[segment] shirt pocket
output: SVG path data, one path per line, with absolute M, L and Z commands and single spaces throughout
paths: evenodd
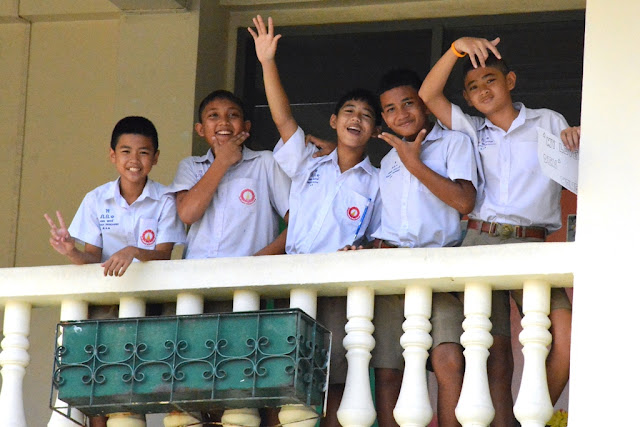
M 355 234 L 359 226 L 359 236 L 366 230 L 366 224 L 368 224 L 371 213 L 369 212 L 370 206 L 370 199 L 353 190 L 344 188 L 337 195 L 337 202 L 335 205 L 334 214 L 339 225 L 344 228 L 346 232 Z
M 221 197 L 228 201 L 227 207 L 231 210 L 228 214 L 243 216 L 255 212 L 258 206 L 259 198 L 264 196 L 258 192 L 257 180 L 249 178 L 236 178 L 224 184 L 218 189 Z
M 138 221 L 137 246 L 138 248 L 150 250 L 154 250 L 156 246 L 157 232 L 158 224 L 158 220 L 154 218 L 140 218 Z

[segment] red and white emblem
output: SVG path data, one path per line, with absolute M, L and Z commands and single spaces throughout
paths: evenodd
M 150 229 L 147 229 L 142 233 L 140 238 L 143 244 L 149 246 L 154 244 L 156 239 L 156 236 L 154 231 Z
M 249 205 L 253 204 L 256 200 L 256 197 L 254 192 L 250 189 L 245 189 L 241 191 L 239 198 L 242 203 Z
M 353 207 L 348 208 L 347 213 L 348 217 L 352 220 L 358 220 L 360 217 L 360 210 L 356 207 L 355 206 Z

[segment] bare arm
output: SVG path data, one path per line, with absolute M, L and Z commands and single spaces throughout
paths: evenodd
M 412 174 L 436 196 L 445 203 L 455 209 L 461 214 L 465 215 L 472 211 L 475 204 L 476 190 L 472 183 L 466 180 L 452 180 L 439 174 L 424 164 L 420 158 L 421 141 L 426 137 L 426 130 L 422 130 L 413 142 L 404 141 L 393 135 L 386 133 L 382 133 L 379 137 L 396 149 L 401 160 L 409 172 Z
M 284 254 L 285 252 L 287 232 L 287 227 L 276 237 L 273 242 L 266 246 L 256 253 L 255 252 L 254 256 L 272 255 Z M 284 221 L 288 224 L 289 212 L 287 212 L 284 217 Z
M 458 59 L 452 49 L 448 49 L 433 67 L 428 74 L 423 83 L 419 91 L 420 96 L 430 110 L 447 128 L 451 129 L 451 103 L 444 95 L 443 91 L 450 74 Z M 499 37 L 492 41 L 481 39 L 464 37 L 455 41 L 454 44 L 456 51 L 462 54 L 469 54 L 474 67 L 480 66 L 484 66 L 485 60 L 489 55 L 488 51 L 492 51 L 500 59 L 500 54 L 496 47 L 500 40 Z
M 261 16 L 259 15 L 252 19 L 257 31 L 250 28 L 248 30 L 254 39 L 256 52 L 258 59 L 262 65 L 265 90 L 272 118 L 284 143 L 286 143 L 299 127 L 292 114 L 289 101 L 280 79 L 275 59 L 278 41 L 282 35 L 274 35 L 274 29 L 272 17 L 268 17 L 268 28 L 265 24 Z
M 50 232 L 51 236 L 49 240 L 51 245 L 56 251 L 65 256 L 74 264 L 88 264 L 100 262 L 101 258 L 102 249 L 93 245 L 85 244 L 85 250 L 81 251 L 76 248 L 74 238 L 70 236 L 69 232 L 61 213 L 57 210 L 56 213 L 59 223 L 58 227 L 47 213 L 43 215 L 50 226 Z
M 201 219 L 212 200 L 223 177 L 230 166 L 241 160 L 242 156 L 242 144 L 250 135 L 246 132 L 242 132 L 223 144 L 218 143 L 217 140 L 213 141 L 214 147 L 215 160 L 203 176 L 191 189 L 176 193 L 176 204 L 179 217 L 185 224 L 190 225 Z
M 174 243 L 162 243 L 156 245 L 155 249 L 150 250 L 129 246 L 122 249 L 113 254 L 108 260 L 101 264 L 104 268 L 104 276 L 122 276 L 135 258 L 141 261 L 162 260 L 166 260 L 170 259 Z

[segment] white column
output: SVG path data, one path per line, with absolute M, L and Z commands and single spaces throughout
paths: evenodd
M 118 317 L 123 318 L 144 317 L 146 312 L 145 300 L 135 297 L 122 297 L 120 300 Z M 146 427 L 145 416 L 140 414 L 126 413 L 114 413 L 108 415 L 107 427 Z
M 523 427 L 543 427 L 553 414 L 553 406 L 549 395 L 546 372 L 546 360 L 548 353 L 548 345 L 553 341 L 549 329 L 551 323 L 548 317 L 550 310 L 550 283 L 538 280 L 526 280 L 523 286 L 523 308 L 524 316 L 522 320 L 523 329 L 520 335 L 520 341 L 523 345 L 524 364 L 521 384 L 514 410 L 516 417 Z
M 401 338 L 401 344 L 404 349 L 403 355 L 405 360 L 405 366 L 400 394 L 393 413 L 396 421 L 401 427 L 422 427 L 427 425 L 433 416 L 433 412 L 430 404 L 427 385 L 426 363 L 432 343 L 430 332 L 432 328 L 430 321 L 432 306 L 432 291 L 429 287 L 417 285 L 407 287 L 405 295 L 405 321 L 402 326 L 405 333 Z
M 229 409 L 225 410 L 221 419 L 223 426 L 229 427 L 233 426 L 256 427 L 260 426 L 261 419 L 257 408 L 242 408 L 240 409 Z M 259 310 L 260 302 L 259 294 L 255 291 L 243 290 L 238 290 L 234 292 L 233 303 L 233 312 L 244 311 L 252 311 Z
M 374 306 L 374 290 L 364 287 L 349 287 L 347 297 L 347 315 L 348 321 L 345 327 L 347 334 L 344 339 L 343 344 L 347 351 L 346 355 L 348 367 L 344 393 L 337 414 L 340 425 L 347 427 L 369 427 L 375 422 L 376 414 L 371 393 L 369 378 L 369 362 L 371 358 L 371 351 L 375 345 L 375 341 L 372 335 L 374 328 L 372 321 Z
M 22 302 L 10 301 L 5 305 L 4 322 L 4 338 L 1 343 L 2 351 L 0 358 L 2 381 L 2 388 L 0 392 L 0 424 L 4 427 L 27 427 L 24 409 L 23 396 L 23 380 L 30 358 L 28 353 L 29 343 L 31 304 Z
M 61 312 L 60 319 L 63 323 L 65 321 L 84 320 L 88 318 L 88 303 L 84 301 L 74 300 L 64 300 L 61 305 Z M 78 425 L 66 417 L 55 411 L 53 411 L 50 419 L 47 425 L 49 427 L 73 427 Z M 56 398 L 55 407 L 62 412 L 67 412 L 69 417 L 75 420 L 81 421 L 84 419 L 84 415 L 78 410 L 73 408 L 69 408 L 67 404 L 57 399 Z M 62 345 L 62 335 L 60 335 L 58 339 L 58 345 Z
M 188 293 L 181 293 L 177 295 L 176 306 L 176 315 L 191 315 L 202 314 L 204 309 L 204 299 L 201 295 Z M 202 424 L 197 424 L 199 420 L 187 413 L 175 411 L 165 416 L 163 420 L 164 427 L 177 427 L 185 425 L 196 427 L 202 427 Z
M 285 405 L 280 408 L 278 417 L 280 422 L 283 426 L 294 427 L 312 427 L 316 425 L 318 415 L 312 407 L 301 404 L 296 405 Z M 292 289 L 290 293 L 290 308 L 299 308 L 310 316 L 315 319 L 317 314 L 317 291 L 310 289 L 299 288 L 297 289 Z
M 464 347 L 465 365 L 465 371 L 461 393 L 455 412 L 458 420 L 464 427 L 488 426 L 495 414 L 491 399 L 487 374 L 487 361 L 493 340 L 490 332 L 491 328 L 491 323 L 489 319 L 491 312 L 491 286 L 487 284 L 470 282 L 465 285 L 464 311 L 465 317 L 463 324 L 464 332 L 461 337 L 461 342 Z

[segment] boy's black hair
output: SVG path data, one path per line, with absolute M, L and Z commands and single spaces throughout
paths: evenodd
M 497 58 L 494 54 L 490 51 L 487 59 L 485 59 L 485 67 L 491 67 L 496 69 L 500 71 L 505 76 L 511 71 L 505 60 Z M 475 68 L 468 57 L 463 64 L 463 84 L 469 71 Z
M 388 91 L 398 87 L 409 86 L 417 90 L 418 92 L 423 82 L 415 71 L 408 69 L 393 69 L 384 74 L 379 83 L 377 94 L 379 96 Z
M 359 88 L 350 91 L 344 94 L 339 100 L 336 104 L 335 108 L 334 113 L 337 116 L 340 110 L 344 105 L 346 103 L 353 100 L 366 102 L 374 111 L 375 117 L 375 122 L 376 126 L 381 125 L 381 109 L 378 97 L 374 95 L 371 91 L 364 89 Z
M 202 120 L 202 115 L 207 105 L 211 102 L 217 99 L 224 99 L 230 101 L 235 104 L 239 107 L 241 111 L 243 116 L 243 120 L 248 120 L 246 111 L 244 106 L 244 102 L 237 96 L 233 93 L 229 91 L 225 90 L 215 90 L 206 96 L 201 102 L 199 106 L 198 120 L 201 124 Z
M 150 138 L 155 152 L 156 150 L 157 152 L 159 144 L 157 131 L 153 123 L 147 118 L 139 116 L 127 116 L 120 120 L 115 126 L 112 132 L 111 141 L 110 143 L 111 149 L 115 150 L 119 138 L 124 134 L 135 134 Z

